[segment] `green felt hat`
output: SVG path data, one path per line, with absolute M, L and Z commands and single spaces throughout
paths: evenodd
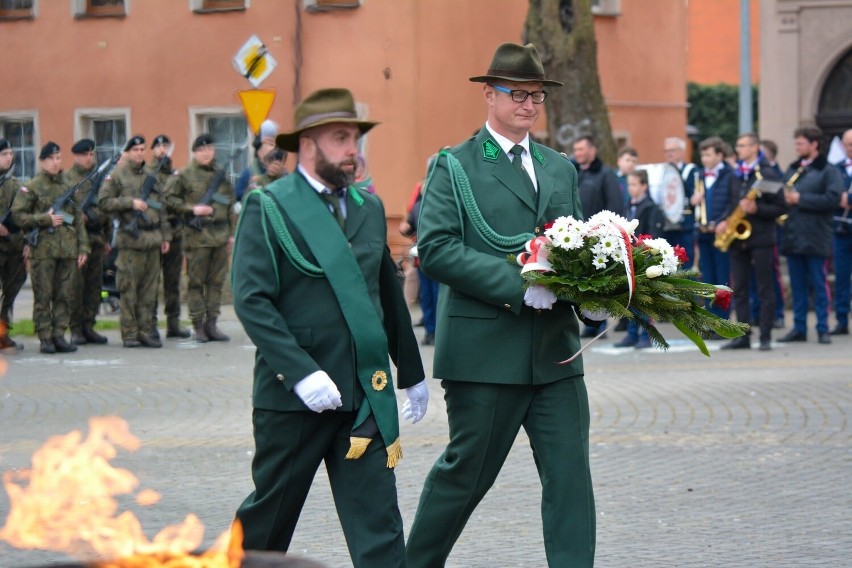
M 299 148 L 299 137 L 305 130 L 326 124 L 335 123 L 349 123 L 357 125 L 362 135 L 379 123 L 377 122 L 361 120 L 357 116 L 354 99 L 350 91 L 342 88 L 330 88 L 316 91 L 300 102 L 295 111 L 295 129 L 290 132 L 279 134 L 276 138 L 276 145 L 286 151 L 297 152 Z
M 488 71 L 485 75 L 471 77 L 469 81 L 486 83 L 495 80 L 505 80 L 515 82 L 540 82 L 548 86 L 564 86 L 561 82 L 546 79 L 543 66 L 536 48 L 531 42 L 524 46 L 513 43 L 503 43 L 497 48 Z

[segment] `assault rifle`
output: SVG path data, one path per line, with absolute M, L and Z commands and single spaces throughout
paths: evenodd
M 226 173 L 224 167 L 216 170 L 215 174 L 202 197 L 198 203 L 202 205 L 209 205 L 214 202 L 228 206 L 230 205 L 230 200 L 225 196 L 217 192 L 218 187 L 225 177 Z M 202 231 L 202 221 L 203 217 L 193 215 L 187 223 L 187 225 L 199 231 Z M 232 162 L 242 153 L 242 148 L 236 148 L 229 157 L 228 163 Z
M 158 211 L 162 209 L 162 203 L 151 198 L 151 194 L 155 191 L 160 192 L 156 187 L 157 181 L 157 175 L 161 170 L 163 166 L 169 158 L 174 147 L 172 146 L 167 154 L 161 158 L 156 167 L 151 169 L 144 181 L 140 192 L 139 199 L 143 200 L 150 208 Z M 135 238 L 139 236 L 139 222 L 150 223 L 150 220 L 145 212 L 141 211 L 133 211 L 133 218 L 122 228 Z
M 85 183 L 101 173 L 106 168 L 111 160 L 107 160 L 96 169 L 91 172 L 79 182 L 61 194 L 44 213 L 52 211 L 54 215 L 62 215 L 63 224 L 71 224 L 74 220 L 74 215 L 65 210 L 66 205 L 71 202 L 77 190 Z M 37 226 L 23 236 L 23 240 L 30 246 L 34 248 L 38 243 L 41 228 Z M 48 233 L 54 233 L 56 229 L 52 226 L 46 229 Z
M 16 194 L 15 192 L 10 200 L 8 206 L 0 219 L 0 225 L 5 226 L 10 233 L 16 233 L 21 230 L 14 223 L 11 218 L 12 205 L 13 205 Z M 0 180 L 0 190 L 3 186 L 12 176 L 13 170 L 11 167 L 4 176 Z M 9 236 L 0 237 L 0 241 L 9 241 Z
M 98 168 L 98 173 L 92 182 L 90 187 L 85 197 L 78 207 L 88 219 L 92 218 L 91 209 L 97 205 L 99 190 L 106 176 L 119 160 L 121 153 L 118 153 L 110 159 L 105 162 L 106 166 L 103 165 Z

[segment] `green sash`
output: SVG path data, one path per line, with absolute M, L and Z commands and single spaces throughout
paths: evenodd
M 274 219 L 279 210 L 285 212 L 299 234 L 304 236 L 310 250 L 333 289 L 355 345 L 357 376 L 366 396 L 357 413 L 350 440 L 351 446 L 346 459 L 357 459 L 363 455 L 377 430 L 384 442 L 388 455 L 388 467 L 393 469 L 402 456 L 398 424 L 396 398 L 391 381 L 387 339 L 383 324 L 371 300 L 363 273 L 342 230 L 314 189 L 299 175 L 293 175 L 290 184 L 277 184 L 260 193 L 261 201 L 273 198 L 279 208 L 261 207 L 262 215 L 270 215 L 277 239 L 284 247 L 283 236 L 293 243 L 283 219 Z M 347 207 L 360 207 L 364 200 L 352 197 Z

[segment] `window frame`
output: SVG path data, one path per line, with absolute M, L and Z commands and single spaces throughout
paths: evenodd
M 118 151 L 123 150 L 123 145 L 132 134 L 132 128 L 130 107 L 104 107 L 102 108 L 88 108 L 76 109 L 74 115 L 74 139 L 90 138 L 96 142 L 96 153 L 99 146 L 94 134 L 94 122 L 100 120 L 116 120 L 120 119 L 124 120 L 125 128 L 125 142 L 121 143 L 121 146 L 115 146 Z
M 28 172 L 19 172 L 15 177 L 21 180 L 27 180 L 32 178 L 38 171 L 38 151 L 40 146 L 39 133 L 39 120 L 38 111 L 34 110 L 26 110 L 22 111 L 10 111 L 0 112 L 0 138 L 5 132 L 4 124 L 28 121 L 32 122 L 33 127 L 32 144 L 31 150 L 32 154 L 33 171 L 30 176 L 23 175 Z M 28 147 L 24 146 L 13 146 L 13 150 L 17 156 L 13 164 L 13 169 L 21 167 L 21 161 L 18 156 L 20 152 L 28 151 Z
M 303 6 L 305 11 L 312 13 L 319 13 L 337 10 L 346 10 L 359 8 L 362 4 L 362 0 L 303 0 Z
M 596 3 L 592 2 L 591 10 L 594 16 L 599 16 L 616 17 L 621 15 L 621 0 L 600 0 Z
M 91 6 L 91 0 L 73 0 L 72 9 L 74 17 L 78 19 L 85 18 L 123 18 L 130 14 L 130 0 L 122 0 L 122 5 L 120 8 L 112 6 Z
M 209 133 L 207 126 L 209 118 L 215 117 L 232 118 L 240 118 L 246 121 L 246 136 L 242 152 L 239 157 L 240 161 L 239 169 L 234 168 L 233 161 L 226 166 L 226 171 L 230 170 L 228 179 L 234 186 L 242 171 L 250 165 L 252 157 L 251 150 L 251 144 L 253 136 L 241 108 L 233 106 L 225 107 L 189 107 L 190 138 L 187 150 L 190 158 L 192 158 L 191 145 L 192 141 L 203 133 Z M 219 147 L 222 146 L 214 141 L 214 146 Z M 222 168 L 223 164 L 217 162 L 218 166 Z M 232 148 L 241 147 L 232 144 Z
M 189 0 L 190 8 L 192 12 L 201 14 L 208 13 L 235 12 L 239 12 L 246 11 L 250 6 L 250 0 L 223 0 L 229 4 L 223 5 L 215 5 L 211 3 L 217 0 Z
M 29 19 L 34 19 L 36 16 L 37 0 L 30 0 L 30 8 L 4 8 L 0 7 L 0 21 L 20 20 Z

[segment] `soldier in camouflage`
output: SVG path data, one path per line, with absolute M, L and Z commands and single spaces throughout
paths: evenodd
M 187 261 L 188 287 L 187 302 L 197 342 L 228 341 L 229 337 L 218 329 L 217 321 L 220 311 L 222 291 L 229 264 L 229 246 L 233 232 L 230 212 L 235 200 L 234 190 L 226 175 L 217 170 L 215 163 L 215 150 L 212 137 L 205 134 L 198 137 L 192 145 L 193 157 L 191 163 L 168 183 L 165 199 L 169 210 L 188 221 L 197 217 L 201 220 L 200 231 L 189 227 L 184 228 L 184 249 Z M 201 201 L 215 180 L 219 180 L 208 204 Z
M 120 321 L 122 338 L 124 347 L 131 348 L 142 346 L 159 348 L 163 345 L 159 339 L 150 335 L 158 289 L 160 270 L 160 255 L 170 251 L 171 228 L 164 213 L 161 196 L 155 189 L 157 184 L 150 185 L 153 189 L 147 197 L 142 194 L 148 177 L 145 171 L 145 139 L 137 135 L 130 139 L 125 146 L 126 159 L 105 181 L 99 193 L 99 206 L 105 213 L 117 215 L 119 222 L 115 243 L 118 250 L 116 282 L 120 297 Z
M 93 205 L 82 211 L 91 250 L 87 263 L 76 273 L 72 287 L 73 299 L 71 303 L 71 315 L 70 324 L 72 341 L 78 345 L 90 344 L 106 344 L 108 341 L 106 337 L 96 332 L 94 328 L 101 301 L 101 293 L 103 285 L 103 272 L 105 255 L 109 254 L 112 231 L 111 218 L 99 210 L 96 195 Z M 76 142 L 71 149 L 74 159 L 74 165 L 63 173 L 63 180 L 66 186 L 70 187 L 80 183 L 74 198 L 79 208 L 86 200 L 88 193 L 94 189 L 95 178 L 84 181 L 95 170 L 95 142 L 89 139 L 83 139 Z
M 69 189 L 62 182 L 60 147 L 55 142 L 49 142 L 42 147 L 39 155 L 40 171 L 26 186 L 21 186 L 12 208 L 12 219 L 25 233 L 38 228 L 38 236 L 29 253 L 34 301 L 33 312 L 34 325 L 40 341 L 41 353 L 70 352 L 76 351 L 77 347 L 74 343 L 66 341 L 64 334 L 70 323 L 70 304 L 72 300 L 72 285 L 76 272 L 86 263 L 90 248 L 82 214 L 68 202 L 60 209 L 54 210 L 54 202 Z
M 280 148 L 275 148 L 267 153 L 263 158 L 263 162 L 266 169 L 265 173 L 257 177 L 253 177 L 249 185 L 249 191 L 243 194 L 242 203 L 245 203 L 247 196 L 251 190 L 257 189 L 266 186 L 288 174 L 285 163 L 287 152 Z
M 187 338 L 191 336 L 191 331 L 180 326 L 181 305 L 180 292 L 180 279 L 183 262 L 183 256 L 182 222 L 179 216 L 167 213 L 167 218 L 172 230 L 172 238 L 168 252 L 161 256 L 161 265 L 164 296 L 164 311 L 167 318 L 166 338 Z M 154 172 L 157 177 L 157 185 L 159 190 L 163 192 L 171 176 L 177 173 L 173 168 L 170 152 L 172 147 L 172 143 L 168 136 L 161 134 L 154 138 L 152 145 L 153 159 L 147 172 Z M 159 332 L 157 328 L 157 303 L 155 303 L 151 335 L 159 340 Z
M 13 169 L 14 153 L 8 140 L 0 138 L 0 217 L 0 267 L 0 349 L 19 348 L 18 344 L 8 336 L 11 327 L 14 302 L 26 279 L 26 272 L 23 254 L 23 241 L 21 232 L 11 219 L 11 207 L 21 186 L 20 182 L 13 177 Z

